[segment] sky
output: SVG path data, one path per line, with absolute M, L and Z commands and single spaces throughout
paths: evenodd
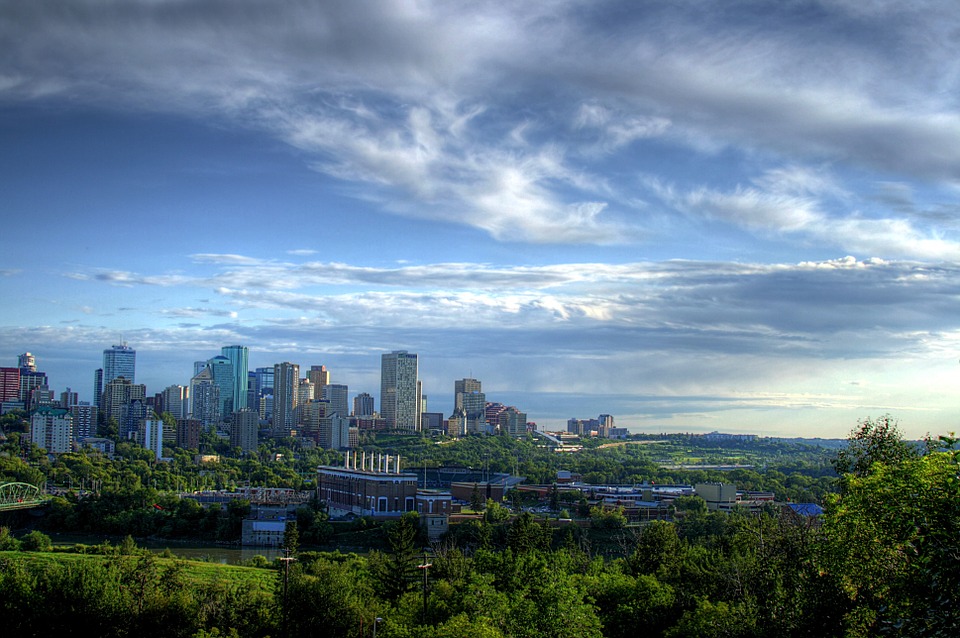
M 15 366 L 18 353 L 31 351 L 56 392 L 69 386 L 89 401 L 103 349 L 124 341 L 137 350 L 137 379 L 151 393 L 189 381 L 195 360 L 211 358 L 225 345 L 248 345 L 251 368 L 284 361 L 329 367 L 333 381 L 378 396 L 380 354 L 395 350 L 417 352 L 429 410 L 451 413 L 455 378 L 477 377 L 490 400 L 517 406 L 543 429 L 606 413 L 635 432 L 746 432 L 772 436 L 845 437 L 860 419 L 892 415 L 908 437 L 958 430 L 960 367 L 960 6 L 950 0 L 706 1 L 275 2 L 243 0 L 0 0 L 0 365 Z

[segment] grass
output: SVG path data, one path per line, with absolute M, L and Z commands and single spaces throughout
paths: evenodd
M 184 576 L 194 584 L 206 585 L 218 582 L 240 585 L 269 593 L 273 591 L 276 575 L 276 570 L 232 565 L 156 556 L 158 566 L 177 565 L 182 567 Z M 121 558 L 136 559 L 136 555 L 126 556 L 69 553 L 63 552 L 46 552 L 0 551 L 0 559 L 11 558 L 41 565 L 56 564 L 67 565 L 78 564 L 82 561 L 97 561 L 102 562 Z

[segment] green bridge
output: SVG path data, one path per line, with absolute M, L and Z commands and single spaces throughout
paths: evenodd
M 32 508 L 44 505 L 49 499 L 38 487 L 30 484 L 18 482 L 0 484 L 0 512 L 12 510 Z

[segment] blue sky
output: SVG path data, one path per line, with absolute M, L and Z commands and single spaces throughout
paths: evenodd
M 250 347 L 252 368 L 286 360 L 327 366 L 352 392 L 378 393 L 379 353 L 397 349 L 417 351 L 430 409 L 450 413 L 454 378 L 481 378 L 489 399 L 516 405 L 545 427 L 606 412 L 639 431 L 739 431 L 791 436 L 845 436 L 860 418 L 892 414 L 910 436 L 957 430 L 960 336 L 960 112 L 960 10 L 951 2 L 481 2 L 33 1 L 0 0 L 0 237 L 0 361 L 13 366 L 19 352 L 32 351 L 56 390 L 70 385 L 88 400 L 103 349 L 123 339 L 138 350 L 138 378 L 152 392 L 189 379 L 193 364 L 236 342 Z

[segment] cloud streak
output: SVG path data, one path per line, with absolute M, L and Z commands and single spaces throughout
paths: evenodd
M 555 2 L 545 6 L 493 2 L 458 10 L 433 2 L 370 8 L 362 3 L 285 3 L 281 8 L 252 1 L 191 4 L 142 2 L 114 4 L 79 0 L 69 4 L 51 1 L 6 4 L 0 35 L 15 44 L 0 71 L 0 99 L 7 103 L 61 97 L 92 104 L 233 120 L 237 125 L 259 128 L 306 152 L 311 167 L 351 184 L 394 214 L 470 225 L 501 241 L 613 244 L 641 241 L 651 234 L 633 206 L 643 195 L 623 180 L 599 176 L 596 161 L 625 161 L 651 141 L 710 154 L 727 147 L 748 153 L 775 153 L 797 164 L 824 161 L 936 183 L 957 184 L 960 173 L 960 118 L 948 96 L 958 90 L 957 52 L 947 42 L 916 35 L 956 27 L 960 18 L 935 3 L 928 8 L 878 5 L 868 13 L 842 5 L 820 6 L 821 21 L 812 23 L 796 3 L 769 8 L 761 18 L 748 3 L 730 8 L 642 3 L 600 9 L 586 2 Z M 703 185 L 687 194 L 688 205 L 701 205 L 718 219 L 754 228 L 777 222 L 788 230 L 818 224 L 816 201 L 748 188 L 724 192 Z M 832 230 L 869 238 L 856 248 L 886 256 L 954 255 L 954 241 L 925 237 L 903 220 L 861 220 L 854 208 L 837 219 Z

